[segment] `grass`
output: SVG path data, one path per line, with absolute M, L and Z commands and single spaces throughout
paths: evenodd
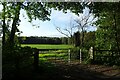
M 67 55 L 68 51 L 69 50 L 57 50 L 53 51 L 49 51 L 46 53 L 42 53 L 42 51 L 39 55 L 39 59 L 42 61 L 49 61 L 47 60 L 51 58 L 52 59 L 54 59 L 56 56 L 56 58 L 60 58 L 67 59 L 68 57 L 68 53 Z M 21 46 L 23 47 L 28 46 L 33 48 L 42 49 L 65 49 L 74 48 L 72 47 L 74 46 L 70 45 L 58 44 L 60 45 L 56 44 L 57 45 L 53 44 L 55 45 L 49 44 L 22 44 Z
M 48 61 L 49 63 L 49 60 L 53 60 L 58 59 L 60 60 L 61 59 L 66 61 L 68 58 L 68 54 L 66 50 L 58 50 L 56 51 L 44 53 L 39 54 L 39 60 L 42 61 L 47 62 Z
M 46 53 L 42 53 L 42 51 L 39 55 L 39 60 L 44 62 L 48 62 L 50 58 L 51 59 L 56 59 L 54 58 L 58 59 L 62 59 L 61 58 L 65 60 L 68 59 L 68 53 L 67 55 L 68 51 L 69 50 L 57 50 L 53 51 L 47 51 Z M 44 44 L 22 44 L 22 47 L 28 46 L 33 48 L 42 49 L 66 49 L 73 48 L 73 46 L 71 45 L 67 45 L 59 44 L 61 45 L 56 44 L 58 45 Z
M 47 53 L 45 54 L 39 54 L 39 57 L 56 57 L 54 56 L 59 57 L 63 57 L 67 55 L 66 53 L 56 54 L 58 53 Z
M 47 44 L 22 44 L 22 47 L 28 46 L 33 48 L 44 49 L 66 49 L 73 48 L 73 46 L 71 45 L 67 45 L 61 44 L 57 45 Z

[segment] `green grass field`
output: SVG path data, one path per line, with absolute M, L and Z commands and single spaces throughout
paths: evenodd
M 61 51 L 61 53 L 55 52 L 51 52 L 43 53 L 39 54 L 39 60 L 45 62 L 49 62 L 49 60 L 62 60 L 67 61 L 68 59 L 68 52 L 64 51 L 66 52 L 62 51 L 64 52 Z
M 62 58 L 67 60 L 68 59 L 67 52 L 68 54 L 68 50 L 58 50 L 56 51 L 51 51 L 53 52 L 49 51 L 51 52 L 48 51 L 47 53 L 43 53 L 39 54 L 39 57 L 40 61 L 48 61 L 49 58 L 52 59 L 56 58 L 54 57 L 58 58 Z M 45 44 L 22 44 L 22 47 L 28 46 L 33 48 L 42 49 L 66 49 L 73 48 L 73 46 L 71 45 L 59 45 Z
M 60 45 L 62 44 L 58 45 L 46 44 L 22 44 L 22 47 L 28 46 L 33 48 L 44 49 L 66 49 L 73 48 L 73 46 L 71 45 L 62 45 L 64 44 Z

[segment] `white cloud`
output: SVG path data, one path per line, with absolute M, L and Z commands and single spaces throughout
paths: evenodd
M 56 10 L 52 10 L 51 19 L 52 21 L 56 23 L 59 22 L 64 22 L 62 23 L 67 22 L 69 21 L 71 16 L 69 12 L 70 11 L 66 11 L 69 13 L 66 13 L 66 14 L 61 11 Z
M 21 23 L 19 27 L 20 30 L 23 31 L 23 34 L 20 35 L 27 36 L 53 36 L 51 37 L 55 36 L 53 37 L 58 36 L 56 37 L 61 36 L 65 36 L 63 35 L 56 30 L 55 25 L 60 26 L 58 27 L 62 27 L 63 30 L 66 26 L 67 24 L 69 27 L 69 24 L 72 17 L 72 21 L 77 18 L 79 17 L 75 14 L 73 13 L 72 13 L 68 10 L 66 14 L 61 11 L 52 10 L 52 13 L 50 17 L 51 19 L 51 21 L 45 21 L 43 22 L 39 20 L 33 21 L 33 25 L 34 24 L 41 27 L 38 28 L 34 27 L 33 27 L 31 23 L 28 22 L 28 20 L 27 16 L 25 20 L 22 16 L 22 15 L 23 13 L 26 17 L 25 11 L 20 10 L 22 11 L 21 12 L 22 14 L 20 15 Z M 81 13 L 80 16 L 82 15 Z
M 3 7 L 4 6 L 0 5 L 0 11 L 2 11 Z

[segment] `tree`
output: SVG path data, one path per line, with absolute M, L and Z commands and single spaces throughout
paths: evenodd
M 65 13 L 67 13 L 67 10 L 70 10 L 71 12 L 77 14 L 75 15 L 79 15 L 79 13 L 82 13 L 84 8 L 85 8 L 85 7 L 84 3 L 80 2 L 71 2 L 73 3 L 69 2 L 48 2 L 50 3 L 46 3 L 46 7 L 47 6 L 50 8 L 54 8 L 56 10 L 61 10 Z
M 117 64 L 118 66 L 120 62 L 120 59 L 118 57 L 120 54 L 120 22 L 119 24 L 120 20 L 120 2 L 107 3 L 103 3 L 99 2 L 100 3 L 93 3 L 89 5 L 90 8 L 92 13 L 96 16 L 98 17 L 98 19 L 95 24 L 96 24 L 98 28 L 95 34 L 96 36 L 95 48 L 99 49 L 117 51 L 115 52 L 103 52 L 103 55 L 109 55 L 107 54 L 111 55 L 111 58 L 105 58 L 101 59 L 106 63 L 106 61 L 108 61 L 107 64 L 110 64 L 111 62 L 111 65 Z M 99 51 L 98 54 L 99 56 Z M 113 56 L 114 54 L 114 58 Z
M 88 26 L 92 26 L 92 25 L 95 21 L 96 18 L 95 18 L 93 14 L 87 13 L 87 15 L 85 14 L 81 14 L 83 15 L 79 17 L 81 18 L 75 19 L 76 24 L 77 23 L 76 27 L 77 27 L 79 33 L 80 31 L 81 35 L 81 37 L 80 35 L 81 39 L 81 45 L 83 48 L 84 44 L 84 34 L 87 29 L 86 28 L 90 27 Z M 78 35 L 78 37 L 79 37 L 79 36 Z
M 56 30 L 67 37 L 68 37 L 68 42 L 69 44 L 73 44 L 74 42 L 73 43 L 73 39 L 74 27 L 75 29 L 73 22 L 72 24 L 72 20 L 71 20 L 68 27 L 66 27 L 63 29 L 61 29 L 61 27 L 56 26 Z
M 96 24 L 98 27 L 98 29 L 96 35 L 97 43 L 97 47 L 101 47 L 99 46 L 101 45 L 102 48 L 113 49 L 115 49 L 120 50 L 120 45 L 119 47 L 120 43 L 119 38 L 120 34 L 119 30 L 120 30 L 119 26 L 120 27 L 119 21 L 120 21 L 119 19 L 120 17 L 119 11 L 120 13 L 120 2 L 116 2 L 112 3 L 94 3 L 90 5 L 91 12 L 95 14 L 96 17 L 97 15 L 98 19 L 96 23 Z M 104 45 L 104 47 L 102 47 L 103 43 Z
M 88 32 L 85 32 L 84 35 L 85 35 L 84 38 L 84 47 L 88 49 L 91 47 L 94 47 L 95 45 L 95 37 L 96 39 L 95 35 L 96 31 L 92 31 Z
M 61 37 L 61 40 L 62 44 L 68 44 L 68 38 L 66 37 Z
M 5 17 L 9 19 L 9 23 L 10 21 L 12 23 L 12 27 L 10 33 L 9 39 L 10 43 L 13 43 L 10 45 L 14 45 L 14 39 L 15 33 L 18 29 L 17 30 L 17 26 L 19 26 L 20 19 L 19 18 L 21 8 L 22 9 L 26 10 L 26 11 L 28 15 L 30 23 L 32 20 L 37 18 L 44 21 L 46 20 L 50 20 L 48 17 L 49 14 L 50 16 L 50 10 L 47 9 L 44 5 L 44 4 L 37 2 L 39 3 L 27 3 L 27 6 L 22 3 L 22 2 L 6 3 L 6 6 L 5 3 L 4 2 L 2 3 L 3 7 L 3 13 L 2 11 L 3 17 L 2 15 L 3 19 L 3 23 L 4 21 L 3 28 L 4 26 L 3 31 L 5 31 L 5 24 L 6 26 L 5 20 L 6 22 Z M 6 41 L 5 40 L 5 36 L 3 36 L 3 41 Z M 32 6 L 36 6 L 36 10 L 34 7 Z M 5 32 L 2 34 L 5 35 Z M 43 14 L 44 12 L 44 16 Z M 2 42 L 4 43 L 6 42 L 4 42 Z
M 85 7 L 84 3 L 78 2 L 72 2 L 74 3 L 68 2 L 63 2 L 65 3 L 61 2 L 57 2 L 59 3 L 47 3 L 46 5 L 51 8 L 54 8 L 56 10 L 61 10 L 65 13 L 67 13 L 67 10 L 69 10 L 73 13 L 74 13 L 79 16 L 80 14 L 78 13 L 83 13 L 83 10 Z M 68 37 L 69 39 L 69 41 L 67 41 L 71 44 L 75 43 L 72 41 L 74 41 L 73 36 L 74 30 L 73 32 L 74 26 L 74 24 L 73 24 L 68 27 L 70 28 L 66 28 L 62 30 L 58 25 L 56 28 L 61 34 L 62 34 Z M 70 23 L 71 25 L 71 22 Z
M 2 18 L 3 18 L 2 22 L 3 26 L 2 24 L 3 33 L 2 42 L 3 44 L 2 45 L 6 44 L 5 43 L 5 31 L 6 33 L 5 26 L 6 28 L 5 19 L 5 8 L 6 4 L 4 3 L 2 3 L 3 7 L 3 11 Z
M 28 15 L 30 23 L 33 19 L 37 19 L 38 17 L 38 19 L 43 21 L 48 20 L 50 20 L 48 16 L 50 16 L 51 8 L 52 8 L 56 9 L 61 10 L 66 13 L 66 12 L 68 9 L 74 13 L 76 13 L 78 15 L 79 15 L 78 13 L 81 13 L 83 8 L 84 8 L 84 5 L 83 4 L 79 2 L 80 3 L 76 2 L 72 3 L 68 2 L 62 3 L 63 2 L 52 3 L 36 2 L 30 3 L 32 2 L 25 2 L 27 3 L 20 2 L 16 2 L 12 3 L 10 2 L 5 3 L 8 4 L 4 7 L 6 7 L 5 10 L 6 8 L 6 13 L 5 15 L 9 14 L 7 15 L 10 15 L 6 18 L 9 18 L 10 21 L 8 21 L 12 23 L 12 27 L 10 32 L 10 36 L 9 39 L 10 43 L 14 43 L 14 39 L 15 33 L 17 30 L 17 26 L 19 26 L 20 19 L 19 18 L 20 10 L 22 9 L 26 10 L 27 15 Z
M 75 47 L 81 46 L 80 45 L 80 32 L 79 31 L 75 33 L 74 34 L 74 41 Z

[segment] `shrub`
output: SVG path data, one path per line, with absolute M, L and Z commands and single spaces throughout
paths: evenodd
M 16 73 L 20 73 L 18 72 L 24 68 L 24 67 L 29 66 L 32 62 L 32 53 L 33 55 L 32 51 L 33 52 L 31 48 L 29 47 L 25 47 L 23 48 L 19 46 L 15 46 L 11 48 L 9 45 L 7 45 L 3 47 L 2 59 L 2 63 L 3 75 L 3 80 L 6 76 L 6 78 L 9 77 L 13 77 L 11 76 L 18 74 Z
M 70 50 L 71 55 L 71 59 L 79 59 L 79 49 L 80 51 L 79 47 L 75 47 Z

